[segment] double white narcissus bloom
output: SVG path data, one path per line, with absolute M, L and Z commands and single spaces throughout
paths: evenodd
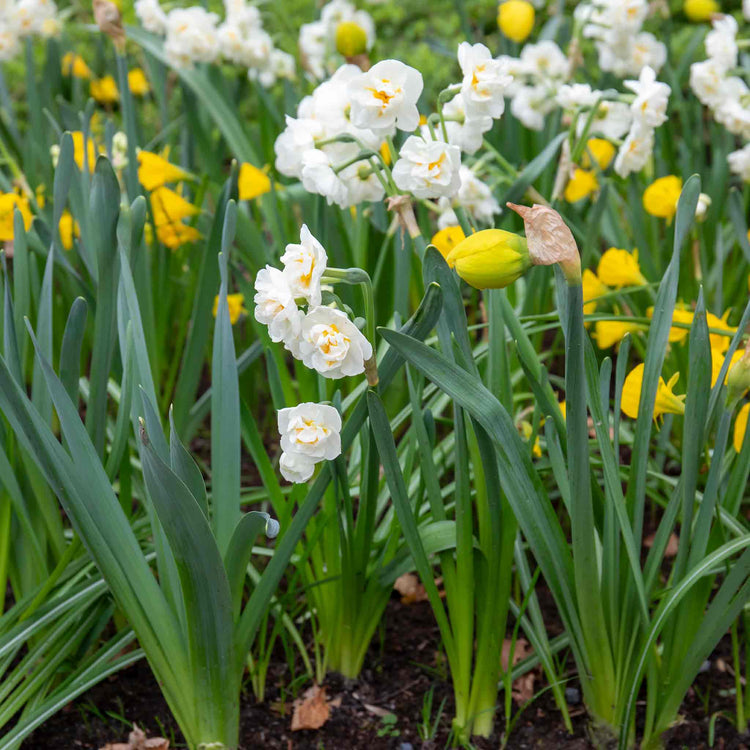
M 351 123 L 358 128 L 370 129 L 381 134 L 392 134 L 396 128 L 407 131 L 414 131 L 419 126 L 419 113 L 416 105 L 423 88 L 423 80 L 420 72 L 397 60 L 383 60 L 349 82 L 349 93 L 351 101 Z
M 634 92 L 636 96 L 631 106 L 631 110 L 636 121 L 646 127 L 655 128 L 664 123 L 667 119 L 666 110 L 671 89 L 669 85 L 656 80 L 656 72 L 646 65 L 641 71 L 638 80 L 624 80 L 624 86 Z
M 282 450 L 279 467 L 282 475 L 288 482 L 299 483 L 306 481 L 312 476 L 316 463 L 325 460 L 332 460 L 341 454 L 341 417 L 334 407 L 313 402 L 304 402 L 295 407 L 281 409 L 278 413 L 278 427 L 281 438 L 280 443 Z
M 310 309 L 302 321 L 302 328 L 299 340 L 299 357 L 307 367 L 314 369 L 326 377 L 333 379 L 362 374 L 365 370 L 365 362 L 373 357 L 372 345 L 343 311 L 319 305 Z
M 503 62 L 492 58 L 490 51 L 485 45 L 462 42 L 458 48 L 458 60 L 463 76 L 461 91 L 467 116 L 472 117 L 489 116 L 495 118 L 501 117 L 505 109 L 504 91 L 513 81 L 513 77 L 507 74 Z
M 303 224 L 300 235 L 300 244 L 288 244 L 281 259 L 284 268 L 283 273 L 287 280 L 291 291 L 294 298 L 302 297 L 312 306 L 320 305 L 321 299 L 321 278 L 325 271 L 327 264 L 327 254 L 320 242 L 312 235 L 307 226 Z
M 267 326 L 271 340 L 277 343 L 282 342 L 294 355 L 296 351 L 303 315 L 297 306 L 287 278 L 281 270 L 270 266 L 265 267 L 258 272 L 255 282 L 256 293 L 254 297 L 255 307 L 254 315 L 257 321 Z
M 452 197 L 458 190 L 461 183 L 459 170 L 461 165 L 460 148 L 438 141 L 425 140 L 418 136 L 410 136 L 405 142 L 400 151 L 398 160 L 394 166 L 392 174 L 398 188 L 420 199 L 447 197 Z

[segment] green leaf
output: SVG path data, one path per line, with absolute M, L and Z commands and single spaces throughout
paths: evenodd
M 221 282 L 215 327 L 212 366 L 211 443 L 212 475 L 212 523 L 220 550 L 226 551 L 240 512 L 240 469 L 241 435 L 239 387 L 234 344 L 227 300 L 228 288 L 228 255 L 234 236 L 236 224 L 236 203 L 230 200 L 227 206 L 222 237 L 222 250 L 219 256 Z
M 77 404 L 79 387 L 81 353 L 86 324 L 88 306 L 86 302 L 81 296 L 74 300 L 69 313 L 64 331 L 60 354 L 60 378 L 72 402 Z
M 220 552 L 204 513 L 188 488 L 159 456 L 150 443 L 144 426 L 141 427 L 141 440 L 145 448 L 142 452 L 144 479 L 173 553 L 182 585 L 187 614 L 186 623 L 193 685 L 197 699 L 194 707 L 198 728 L 197 743 L 220 741 L 229 744 L 236 741 L 239 717 L 239 691 L 240 675 L 233 643 L 232 604 L 230 588 Z

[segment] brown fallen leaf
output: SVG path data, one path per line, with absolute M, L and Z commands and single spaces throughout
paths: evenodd
M 530 700 L 534 694 L 535 673 L 531 671 L 515 680 L 512 685 L 511 696 L 518 704 L 523 704 Z M 531 650 L 527 641 L 523 638 L 519 638 L 515 641 L 513 656 L 513 666 L 527 656 Z M 507 671 L 508 667 L 511 644 L 511 639 L 505 639 L 503 642 L 501 659 L 503 670 Z
M 679 546 L 679 538 L 675 533 L 671 533 L 664 551 L 664 558 L 676 557 Z M 644 546 L 648 548 L 652 548 L 655 540 L 655 534 L 651 534 L 644 539 Z
M 169 750 L 169 741 L 162 737 L 158 737 L 147 739 L 145 733 L 134 723 L 133 728 L 129 735 L 127 743 L 109 743 L 99 750 Z
M 330 716 L 330 706 L 327 701 L 325 687 L 314 685 L 305 692 L 301 699 L 295 700 L 291 726 L 291 731 L 296 731 L 308 729 L 317 729 L 323 726 Z
M 413 573 L 405 573 L 397 578 L 394 584 L 394 589 L 401 594 L 401 602 L 404 604 L 411 604 L 417 602 L 429 600 L 425 588 L 421 583 L 417 575 Z

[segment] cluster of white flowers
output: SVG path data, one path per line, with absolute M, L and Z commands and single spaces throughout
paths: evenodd
M 258 272 L 255 282 L 255 319 L 268 327 L 271 340 L 281 344 L 308 367 L 329 378 L 335 379 L 364 373 L 366 361 L 372 358 L 373 352 L 371 344 L 344 311 L 322 305 L 321 279 L 327 267 L 327 255 L 324 248 L 310 232 L 307 225 L 302 225 L 299 244 L 288 244 L 281 260 L 284 269 L 267 266 Z M 299 309 L 298 302 L 308 307 L 306 313 Z
M 638 75 L 643 67 L 648 66 L 658 72 L 666 61 L 667 53 L 666 46 L 651 33 L 642 31 L 643 24 L 651 9 L 647 0 L 593 0 L 577 5 L 575 12 L 576 21 L 583 25 L 583 37 L 594 39 L 598 53 L 599 65 L 602 71 L 611 72 L 620 78 L 629 75 Z
M 638 80 L 626 80 L 623 84 L 635 94 L 630 109 L 633 118 L 627 137 L 618 152 L 614 166 L 615 170 L 620 176 L 625 177 L 632 172 L 640 171 L 651 157 L 653 150 L 655 129 L 664 123 L 667 118 L 666 111 L 671 90 L 667 84 L 657 81 L 655 71 L 648 66 L 644 66 Z
M 277 78 L 291 78 L 294 74 L 294 60 L 292 56 L 276 48 L 269 34 L 264 30 L 260 12 L 246 0 L 225 0 L 225 20 L 220 23 L 219 15 L 207 11 L 202 7 L 174 8 L 167 13 L 162 8 L 158 0 L 135 0 L 136 13 L 144 29 L 165 36 L 164 50 L 171 64 L 184 69 L 196 63 L 212 63 L 221 59 L 247 68 L 249 77 L 265 86 L 271 86 Z
M 504 56 L 500 58 L 513 82 L 506 88 L 506 95 L 511 97 L 511 112 L 524 126 L 534 130 L 542 130 L 545 119 L 556 107 L 555 97 L 559 89 L 570 77 L 570 64 L 565 55 L 557 44 L 548 39 L 540 42 L 526 45 L 518 58 Z
M 315 78 L 320 80 L 337 68 L 341 60 L 340 56 L 337 52 L 337 33 L 358 33 L 363 37 L 365 50 L 370 50 L 375 40 L 375 26 L 372 18 L 365 10 L 357 10 L 349 0 L 332 0 L 322 8 L 319 20 L 301 26 L 299 36 L 299 48 L 303 66 Z
M 467 166 L 462 165 L 459 172 L 460 184 L 459 190 L 453 198 L 440 198 L 438 205 L 441 211 L 438 220 L 438 228 L 442 229 L 460 224 L 453 208 L 462 207 L 475 222 L 486 225 L 493 225 L 495 216 L 501 212 L 501 208 L 490 187 L 477 177 L 474 171 Z
M 731 15 L 719 15 L 713 19 L 712 28 L 705 38 L 706 60 L 692 64 L 690 72 L 690 85 L 700 102 L 710 109 L 715 119 L 730 132 L 746 141 L 750 141 L 750 89 L 741 77 L 732 73 L 738 67 L 738 47 L 737 42 L 738 24 Z M 750 181 L 750 144 L 729 155 L 729 164 L 732 171 L 741 176 L 743 180 Z
M 278 413 L 278 426 L 282 451 L 279 466 L 282 475 L 288 482 L 299 483 L 306 481 L 312 476 L 316 463 L 326 460 L 333 460 L 341 454 L 341 442 L 340 433 L 342 424 L 340 414 L 333 406 L 311 402 L 305 402 L 294 407 L 281 409 Z
M 423 87 L 422 77 L 417 71 L 396 60 L 386 60 L 376 64 L 365 74 L 355 65 L 343 65 L 299 104 L 296 118 L 287 116 L 285 129 L 275 141 L 276 167 L 281 174 L 300 179 L 307 191 L 326 196 L 328 202 L 347 207 L 366 201 L 377 201 L 383 199 L 384 191 L 377 160 L 370 157 L 356 158 L 363 151 L 377 152 L 386 137 L 394 134 L 397 128 L 410 131 L 418 127 L 419 115 L 416 104 Z
M 56 4 L 53 0 L 3 0 L 0 4 L 0 62 L 11 59 L 21 52 L 21 40 L 27 37 L 36 36 L 50 37 L 58 35 L 61 25 Z

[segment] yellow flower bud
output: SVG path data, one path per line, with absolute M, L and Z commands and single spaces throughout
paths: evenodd
M 580 168 L 575 168 L 572 176 L 569 180 L 565 188 L 564 195 L 565 200 L 570 203 L 575 203 L 587 197 L 596 191 L 599 187 L 598 182 L 594 173 Z
M 533 29 L 535 18 L 535 11 L 533 5 L 525 0 L 508 0 L 500 4 L 498 11 L 498 25 L 503 35 L 515 42 L 521 43 L 527 39 Z
M 449 226 L 439 231 L 432 237 L 431 244 L 435 246 L 444 258 L 447 258 L 450 253 L 459 243 L 465 239 L 465 234 L 460 226 Z
M 351 21 L 344 21 L 337 26 L 335 38 L 337 51 L 344 57 L 349 58 L 365 53 L 367 48 L 367 35 L 365 30 L 355 22 Z
M 677 210 L 677 204 L 682 188 L 682 179 L 673 175 L 669 175 L 656 180 L 645 189 L 643 196 L 643 205 L 647 213 L 653 216 L 666 219 L 671 222 Z
M 713 15 L 720 12 L 720 7 L 716 0 L 685 0 L 683 7 L 685 14 L 691 22 L 702 22 L 709 21 Z
M 525 273 L 532 264 L 525 239 L 513 233 L 497 229 L 487 229 L 471 235 L 462 241 L 448 254 L 447 261 L 449 266 L 453 267 L 461 278 L 475 288 L 482 289 L 503 288 L 512 283 Z
M 745 351 L 730 368 L 726 377 L 727 397 L 728 402 L 741 398 L 750 387 L 750 341 L 748 347 Z

